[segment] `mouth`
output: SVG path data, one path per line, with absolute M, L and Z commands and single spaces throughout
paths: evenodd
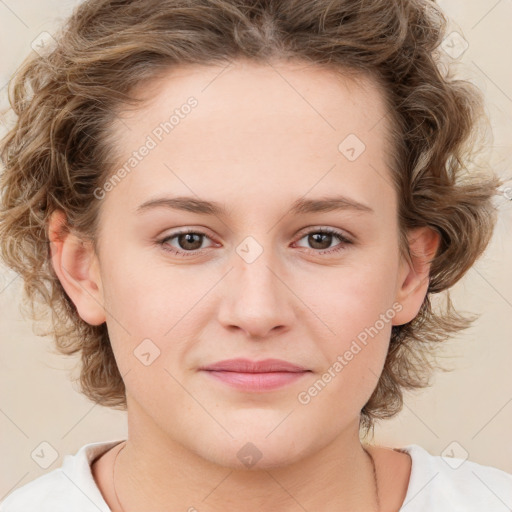
M 246 392 L 261 392 L 274 390 L 290 384 L 304 377 L 310 370 L 298 365 L 283 360 L 273 359 L 268 359 L 261 361 L 253 361 L 246 359 L 233 359 L 218 362 L 199 369 L 217 381 Z

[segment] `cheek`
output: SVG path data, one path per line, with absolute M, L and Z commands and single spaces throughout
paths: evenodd
M 393 317 L 395 313 L 388 289 L 388 281 L 368 272 L 365 279 L 356 273 L 349 273 L 342 284 L 336 286 L 330 285 L 323 288 L 324 296 L 316 296 L 317 310 L 322 320 L 329 328 L 322 329 L 323 336 L 319 336 L 319 329 L 312 326 L 310 333 L 315 345 L 315 350 L 321 351 L 323 364 L 318 366 L 314 380 L 301 390 L 302 394 L 298 398 L 300 403 L 308 405 L 307 410 L 313 415 L 330 417 L 334 415 L 339 418 L 353 417 L 367 403 L 377 384 L 388 352 Z M 332 425 L 332 429 L 336 429 L 337 425 Z
M 366 263 L 362 260 L 349 268 L 331 269 L 326 270 L 324 278 L 303 281 L 301 291 L 310 310 L 316 313 L 318 320 L 308 313 L 311 319 L 309 335 L 322 353 L 323 367 L 320 371 L 328 381 L 333 375 L 331 390 L 350 391 L 352 398 L 364 404 L 375 387 L 387 354 L 393 320 L 397 309 L 393 307 L 394 301 L 395 278 L 390 260 L 376 258 L 372 261 Z
M 395 296 L 396 277 L 393 271 L 394 266 L 390 261 L 375 259 L 367 263 L 363 260 L 345 267 L 319 269 L 308 277 L 301 276 L 300 282 L 296 279 L 295 286 L 299 295 L 311 311 L 317 314 L 327 327 L 324 331 L 346 339 L 355 336 L 366 327 L 374 325 L 381 315 L 389 311 L 393 304 Z
M 155 256 L 157 249 L 149 248 L 142 250 L 135 244 L 131 245 L 121 239 L 105 259 L 105 305 L 115 316 L 117 321 L 123 324 L 131 332 L 141 332 L 148 330 L 162 334 L 162 329 L 166 326 L 165 331 L 171 327 L 173 318 L 178 314 L 190 289 L 190 280 L 187 287 L 186 276 L 183 269 L 166 265 L 163 260 L 156 260 Z
M 178 366 L 186 364 L 187 343 L 197 339 L 197 332 L 203 320 L 211 319 L 215 312 L 208 304 L 208 292 L 219 278 L 206 268 L 202 274 L 184 266 L 171 268 L 168 264 L 138 262 L 136 253 L 132 257 L 119 257 L 107 267 L 104 287 L 105 307 L 107 311 L 107 323 L 112 346 L 122 374 L 134 367 L 139 368 L 141 362 L 136 357 L 149 352 L 151 359 L 157 356 L 151 364 L 151 368 Z M 209 307 L 208 318 L 204 307 Z

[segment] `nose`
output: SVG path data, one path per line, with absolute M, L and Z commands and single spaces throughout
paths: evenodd
M 289 329 L 296 321 L 293 304 L 295 295 L 286 282 L 288 276 L 286 270 L 271 257 L 270 250 L 265 250 L 256 260 L 249 263 L 235 253 L 232 260 L 233 268 L 225 278 L 219 291 L 221 295 L 218 319 L 223 326 L 230 330 L 242 330 L 247 337 L 253 339 L 262 339 L 272 335 L 273 331 L 284 331 Z

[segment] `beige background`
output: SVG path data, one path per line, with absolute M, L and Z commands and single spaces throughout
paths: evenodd
M 454 289 L 455 304 L 463 310 L 482 313 L 473 328 L 446 345 L 446 361 L 455 371 L 436 375 L 432 388 L 407 396 L 403 412 L 397 418 L 377 425 L 375 442 L 389 446 L 400 446 L 411 443 L 420 444 L 433 454 L 453 455 L 512 472 L 512 381 L 510 365 L 512 358 L 512 204 L 505 191 L 499 202 L 501 214 L 492 243 L 482 259 Z M 33 335 L 30 323 L 21 317 L 18 309 L 21 298 L 20 278 L 5 269 L 0 269 L 0 390 L 1 467 L 0 500 L 11 491 L 44 473 L 60 466 L 64 455 L 75 452 L 86 443 L 127 437 L 125 413 L 95 406 L 75 391 L 69 380 L 69 373 L 77 361 L 51 354 L 51 340 Z M 497 172 L 508 179 L 512 178 L 512 64 L 510 55 L 512 10 L 511 0 L 445 0 L 439 2 L 451 19 L 452 29 L 458 31 L 469 44 L 467 51 L 456 60 L 460 76 L 471 80 L 485 92 L 494 135 L 491 157 Z M 2 106 L 5 106 L 5 84 L 26 54 L 31 51 L 31 42 L 43 31 L 52 32 L 77 2 L 57 0 L 0 0 L 0 85 Z M 58 457 L 46 470 L 39 467 L 30 456 L 42 442 L 47 442 L 56 450 Z

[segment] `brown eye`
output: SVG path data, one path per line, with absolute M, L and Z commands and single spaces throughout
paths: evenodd
M 202 235 L 197 233 L 184 233 L 186 234 L 181 234 L 177 236 L 177 241 L 181 249 L 188 250 L 196 250 L 201 248 L 202 242 Z
M 172 253 L 180 255 L 194 255 L 196 251 L 199 251 L 205 247 L 202 247 L 204 238 L 209 238 L 205 233 L 193 231 L 185 231 L 183 232 L 179 232 L 166 237 L 158 242 L 162 247 L 165 250 Z M 171 243 L 174 239 L 175 243 Z
M 353 243 L 341 233 L 335 230 L 324 228 L 322 229 L 318 229 L 305 234 L 300 240 L 307 239 L 307 242 L 313 250 L 319 254 L 330 253 L 334 253 L 342 250 L 346 248 L 346 245 Z M 337 239 L 340 243 L 331 248 L 331 243 Z
M 318 233 L 308 234 L 308 242 L 311 244 L 312 248 L 321 250 L 329 248 L 332 242 L 333 238 L 333 234 Z

